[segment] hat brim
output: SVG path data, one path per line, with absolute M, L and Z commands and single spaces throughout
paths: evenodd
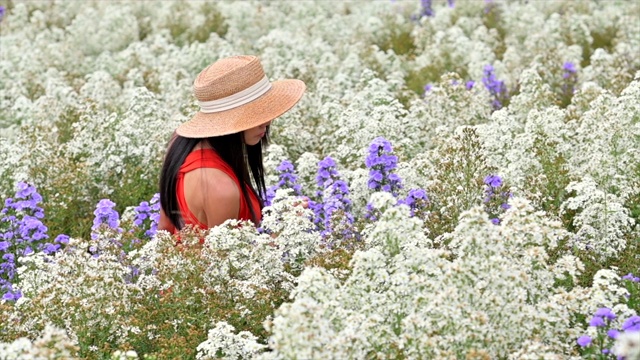
M 176 133 L 181 136 L 189 138 L 206 138 L 231 134 L 250 129 L 273 120 L 288 111 L 300 100 L 306 89 L 304 82 L 296 79 L 286 79 L 271 82 L 271 89 L 257 99 L 233 109 L 214 113 L 204 113 L 199 111 L 188 121 L 177 127 Z

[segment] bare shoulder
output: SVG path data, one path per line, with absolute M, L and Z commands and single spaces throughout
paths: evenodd
M 220 199 L 231 199 L 240 200 L 240 190 L 237 184 L 229 175 L 218 169 L 212 168 L 206 168 L 202 170 L 206 173 L 205 178 L 207 182 L 207 186 L 212 189 L 216 189 L 214 191 Z
M 208 227 L 218 225 L 229 219 L 234 219 L 238 218 L 240 203 L 240 190 L 234 180 L 228 175 L 219 169 L 211 168 L 201 168 L 190 172 L 185 175 L 185 194 L 188 198 L 189 206 L 202 211 L 202 220 L 206 220 Z M 191 196 L 187 195 L 186 186 L 195 190 L 190 192 Z

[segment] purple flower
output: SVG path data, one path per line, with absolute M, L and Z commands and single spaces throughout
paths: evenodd
M 22 296 L 21 292 L 19 291 L 14 292 L 10 291 L 7 291 L 2 297 L 3 300 L 12 301 L 14 301 L 20 299 Z
M 424 92 L 425 94 L 431 91 L 433 87 L 433 85 L 431 84 L 426 84 L 424 87 Z
M 402 187 L 400 177 L 392 171 L 397 167 L 398 157 L 392 154 L 392 148 L 391 143 L 382 137 L 376 137 L 369 146 L 369 153 L 365 161 L 365 165 L 369 170 L 369 176 L 368 187 L 375 191 L 385 191 L 390 192 L 394 195 L 397 195 L 397 191 Z
M 623 323 L 622 328 L 622 330 L 627 331 L 640 331 L 640 316 L 636 315 L 634 315 L 630 317 Z
M 452 8 L 455 6 L 454 0 L 447 0 L 448 5 L 451 9 Z
M 475 85 L 475 81 L 471 80 L 470 80 L 466 82 L 466 86 L 465 84 L 467 90 L 469 90 L 473 89 L 474 85 Z
M 486 176 L 483 181 L 486 186 L 484 190 L 484 197 L 483 201 L 485 204 L 485 211 L 488 213 L 491 220 L 495 225 L 500 224 L 499 215 L 503 213 L 512 206 L 508 204 L 508 199 L 513 195 L 508 191 L 499 191 L 499 188 L 504 185 L 501 176 L 491 174 Z
M 574 63 L 570 62 L 565 62 L 563 66 L 563 82 L 561 87 L 562 89 L 562 93 L 566 101 L 570 101 L 571 97 L 572 97 L 575 90 L 575 87 L 577 83 L 577 70 Z
M 490 65 L 486 65 L 484 68 L 484 74 L 482 80 L 485 87 L 490 93 L 493 97 L 492 104 L 495 110 L 501 109 L 508 97 L 508 92 L 504 81 L 498 80 L 494 73 L 494 68 Z
M 54 240 L 55 243 L 66 244 L 70 243 L 69 242 L 70 237 L 69 236 L 64 234 L 59 234 Z
M 44 214 L 43 209 L 36 205 L 42 201 L 41 195 L 36 191 L 35 187 L 24 182 L 20 182 L 17 186 L 17 190 L 15 199 L 9 198 L 5 200 L 5 208 L 0 213 L 4 214 L 8 214 L 9 210 L 14 210 L 26 212 L 30 212 L 32 217 L 43 218 Z M 16 220 L 14 218 L 10 220 Z
M 376 221 L 377 220 L 379 215 L 380 215 L 380 211 L 374 208 L 372 204 L 367 202 L 366 207 L 365 218 L 368 220 L 372 221 Z
M 622 277 L 623 280 L 628 280 L 634 282 L 640 282 L 640 277 L 636 277 L 631 273 L 628 274 Z
M 425 190 L 421 189 L 411 189 L 405 199 L 398 202 L 400 204 L 407 204 L 410 208 L 410 212 L 411 216 L 415 216 L 416 210 L 425 206 L 427 201 L 428 201 L 428 197 Z
M 577 340 L 578 345 L 582 347 L 585 347 L 590 345 L 592 340 L 588 335 L 584 335 L 580 337 Z
M 607 331 L 607 335 L 612 339 L 617 339 L 618 336 L 620 332 L 617 330 L 615 329 L 611 329 Z
M 617 317 L 616 316 L 611 310 L 611 309 L 604 307 L 605 308 L 601 308 L 597 309 L 594 315 L 599 317 L 608 319 L 609 320 L 613 320 Z
M 46 243 L 42 251 L 46 254 L 50 255 L 51 254 L 55 253 L 60 247 L 60 246 L 61 245 L 57 244 Z
M 565 62 L 563 66 L 564 73 L 563 76 L 564 79 L 567 79 L 577 72 L 575 65 L 571 62 Z
M 314 222 L 321 231 L 322 237 L 327 237 L 332 234 L 333 228 L 338 225 L 344 229 L 342 236 L 346 238 L 351 237 L 354 235 L 351 229 L 354 219 L 351 213 L 352 202 L 349 198 L 349 188 L 347 183 L 341 179 L 336 167 L 336 163 L 331 157 L 327 156 L 318 163 L 318 172 L 316 177 L 316 181 L 319 189 L 315 195 L 322 200 L 321 202 L 309 201 L 309 208 L 314 211 Z
M 336 168 L 336 163 L 329 155 L 322 160 L 318 164 L 318 170 L 316 178 L 316 181 L 319 188 L 324 189 L 328 187 L 338 175 Z
M 29 185 L 29 184 L 24 182 L 20 182 L 17 186 L 18 190 L 16 193 L 16 198 L 27 199 L 33 195 L 37 196 L 37 200 L 42 200 L 41 196 L 38 194 L 34 186 Z
M 148 202 L 147 201 L 143 201 L 136 207 L 134 209 L 135 212 L 134 225 L 139 227 L 142 226 L 145 219 L 149 218 L 149 212 L 151 211 L 151 207 L 150 207 Z
M 19 223 L 19 228 L 18 230 L 22 239 L 29 239 L 33 241 L 43 240 L 48 238 L 47 231 L 48 230 L 46 226 L 44 226 L 40 220 L 34 217 L 27 215 L 25 215 L 21 223 Z
M 598 327 L 602 327 L 605 326 L 605 323 L 603 318 L 599 316 L 593 316 L 589 323 L 590 326 Z
M 265 205 L 267 206 L 271 205 L 271 202 L 275 196 L 276 191 L 279 189 L 285 189 L 283 188 L 293 189 L 295 194 L 299 196 L 302 195 L 301 190 L 301 186 L 298 182 L 298 176 L 296 175 L 294 165 L 290 161 L 285 159 L 275 168 L 279 176 L 279 180 L 277 184 L 272 186 L 267 189 L 267 193 L 265 196 Z
M 156 193 L 149 202 L 143 200 L 138 206 L 134 208 L 135 213 L 134 224 L 137 227 L 146 229 L 143 235 L 151 239 L 157 231 L 157 227 L 159 219 L 160 206 L 159 199 L 159 193 Z
M 432 8 L 432 0 L 421 0 L 421 9 L 420 16 L 424 16 L 431 17 L 435 14 Z
M 40 219 L 44 218 L 44 211 L 39 205 L 43 198 L 37 191 L 35 187 L 25 182 L 19 182 L 16 187 L 15 197 L 6 199 L 4 203 L 5 207 L 0 210 L 0 249 L 1 256 L 0 263 L 0 286 L 0 296 L 6 299 L 15 300 L 22 296 L 20 291 L 13 288 L 11 283 L 16 275 L 15 266 L 15 260 L 21 256 L 27 256 L 33 253 L 35 248 L 46 253 L 49 249 L 44 241 L 48 239 L 47 228 Z
M 145 235 L 151 238 L 156 234 L 159 220 L 160 218 L 160 207 L 161 209 L 160 200 L 160 194 L 156 193 L 151 199 L 149 203 L 151 208 L 149 216 L 151 223 L 149 229 L 145 233 Z
M 489 175 L 484 179 L 484 183 L 490 186 L 495 188 L 501 186 L 502 184 L 502 180 L 500 176 L 496 175 Z
M 6 12 L 5 7 L 0 5 L 0 21 L 1 23 L 4 17 Z
M 94 212 L 95 216 L 92 229 L 96 229 L 103 224 L 107 224 L 110 228 L 115 229 L 119 226 L 119 215 L 117 211 L 113 209 L 116 204 L 108 199 L 101 199 L 98 203 Z

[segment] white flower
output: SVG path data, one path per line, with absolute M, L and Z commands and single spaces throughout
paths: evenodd
M 245 359 L 253 357 L 264 350 L 266 346 L 258 343 L 256 337 L 252 334 L 246 331 L 242 331 L 236 334 L 234 327 L 225 322 L 217 322 L 213 328 L 209 330 L 207 340 L 198 345 L 196 359 L 219 359 L 219 351 L 225 355 L 221 359 L 230 360 L 234 360 Z
M 627 331 L 619 334 L 612 349 L 612 353 L 616 355 L 625 359 L 631 360 L 635 360 L 640 359 L 640 331 Z

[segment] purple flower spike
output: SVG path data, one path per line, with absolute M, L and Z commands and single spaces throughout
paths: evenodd
M 150 201 L 142 201 L 138 206 L 134 208 L 135 213 L 134 224 L 136 227 L 145 229 L 144 236 L 150 239 L 156 234 L 160 213 L 159 193 L 155 193 Z
M 493 224 L 498 225 L 501 223 L 499 216 L 512 207 L 508 202 L 508 199 L 512 196 L 511 192 L 502 190 L 504 183 L 502 178 L 497 175 L 491 174 L 486 176 L 483 181 L 485 185 L 483 201 L 485 205 L 485 210 L 488 214 Z
M 43 199 L 34 186 L 25 182 L 19 182 L 16 187 L 15 197 L 5 199 L 4 206 L 0 211 L 0 297 L 9 301 L 15 301 L 22 296 L 20 291 L 14 287 L 16 273 L 16 261 L 18 257 L 28 256 L 36 251 L 41 251 L 49 255 L 57 251 L 59 244 L 52 244 L 48 241 L 48 229 L 41 221 L 44 216 L 44 210 L 38 205 Z
M 400 177 L 392 171 L 396 169 L 398 160 L 397 156 L 392 155 L 392 148 L 391 143 L 382 137 L 376 137 L 369 146 L 369 153 L 365 161 L 365 165 L 369 170 L 369 179 L 368 184 L 369 188 L 375 191 L 387 191 L 397 196 L 397 191 L 402 188 Z
M 509 97 L 507 89 L 504 81 L 498 80 L 494 73 L 494 69 L 492 65 L 486 65 L 484 68 L 484 75 L 482 81 L 485 86 L 485 88 L 489 91 L 493 98 L 492 103 L 494 110 L 501 109 L 504 103 Z
M 113 209 L 116 204 L 108 199 L 102 199 L 98 203 L 94 212 L 95 217 L 94 220 L 94 228 L 95 228 L 102 224 L 106 224 L 112 228 L 117 228 L 119 221 L 119 214 Z
M 354 219 L 351 213 L 352 202 L 349 198 L 349 188 L 347 183 L 341 179 L 336 167 L 336 163 L 331 157 L 327 156 L 318 163 L 318 172 L 316 178 L 318 189 L 316 195 L 322 202 L 309 201 L 309 208 L 314 211 L 314 222 L 321 231 L 321 235 L 325 238 L 332 234 L 334 228 L 338 225 L 345 229 L 341 235 L 345 238 L 349 238 L 355 235 L 351 229 Z
M 277 190 L 286 188 L 294 190 L 294 194 L 300 196 L 302 195 L 301 186 L 298 182 L 298 177 L 295 171 L 294 165 L 290 161 L 285 159 L 280 164 L 276 169 L 279 176 L 279 180 L 277 184 L 270 187 L 267 190 L 265 205 L 269 206 L 274 197 Z
M 565 62 L 563 66 L 563 72 L 562 76 L 563 80 L 562 87 L 563 94 L 566 98 L 570 98 L 573 94 L 578 80 L 577 71 L 575 64 L 571 62 Z
M 112 229 L 120 231 L 119 226 L 119 220 L 120 222 L 119 214 L 114 208 L 116 204 L 108 199 L 101 199 L 98 203 L 94 212 L 95 217 L 93 223 L 92 230 L 97 230 L 100 226 L 105 225 Z M 96 233 L 92 233 L 92 239 L 98 238 Z

